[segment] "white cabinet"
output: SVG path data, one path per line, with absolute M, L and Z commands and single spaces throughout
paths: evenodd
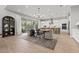
M 0 27 L 0 34 L 2 34 L 2 27 Z
M 79 43 L 79 29 L 73 29 L 72 32 L 71 36 Z

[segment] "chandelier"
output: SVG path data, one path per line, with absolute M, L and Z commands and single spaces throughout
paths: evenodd
M 34 17 L 39 19 L 45 16 L 46 15 L 40 14 L 40 9 L 42 8 L 37 8 L 37 11 L 35 12 Z
M 34 15 L 35 18 L 40 18 L 40 8 L 37 8 L 37 10 Z

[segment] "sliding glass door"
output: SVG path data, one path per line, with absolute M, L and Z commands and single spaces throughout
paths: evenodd
M 36 21 L 24 19 L 22 19 L 21 22 L 22 32 L 24 33 L 32 29 L 34 29 L 38 28 L 38 22 Z

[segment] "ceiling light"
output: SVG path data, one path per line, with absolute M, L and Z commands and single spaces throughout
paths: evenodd
M 21 10 L 19 9 L 16 11 L 21 12 Z
M 28 8 L 30 6 L 26 5 L 25 8 Z
M 48 13 L 50 10 L 51 9 L 48 9 Z
M 65 7 L 67 5 L 58 5 L 61 7 Z

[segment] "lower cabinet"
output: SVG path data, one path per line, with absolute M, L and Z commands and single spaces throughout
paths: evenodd
M 56 34 L 60 34 L 60 28 L 53 28 L 53 33 Z

